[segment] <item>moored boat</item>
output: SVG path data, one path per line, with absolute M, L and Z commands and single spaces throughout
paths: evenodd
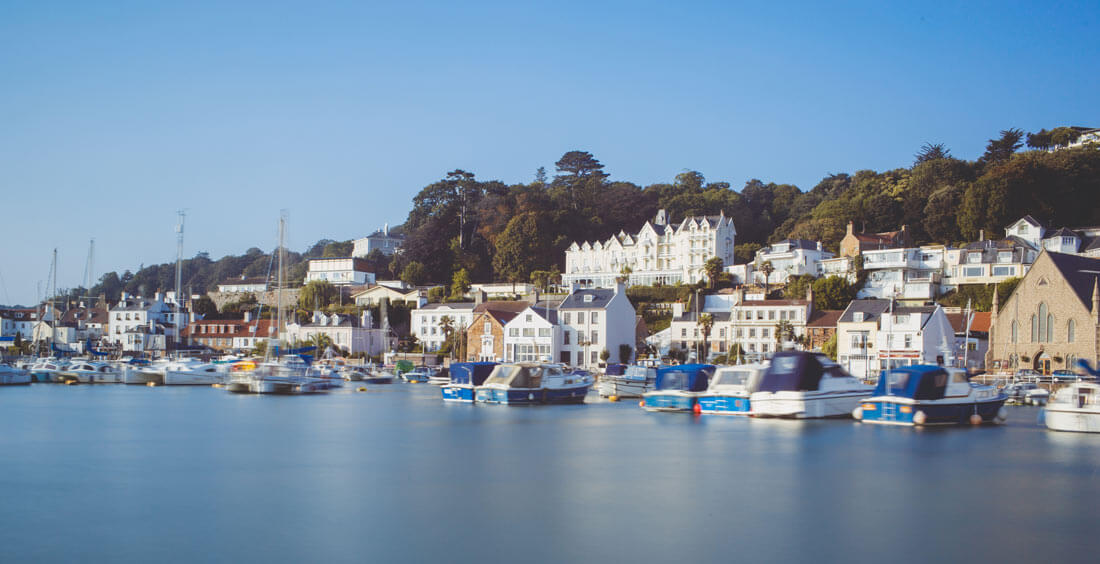
M 404 372 L 401 374 L 401 378 L 405 381 L 411 383 L 424 383 L 429 382 L 433 372 L 429 367 L 421 367 L 413 370 Z
M 593 383 L 592 377 L 585 371 L 567 372 L 562 365 L 554 364 L 513 363 L 496 365 L 483 384 L 475 389 L 476 402 L 516 405 L 583 403 L 586 396 Z
M 32 365 L 29 370 L 33 382 L 57 382 L 56 376 L 57 372 L 68 366 L 69 360 L 50 357 L 37 359 Z
M 1077 382 L 1068 385 L 1056 391 L 1043 411 L 1043 418 L 1046 426 L 1049 430 L 1094 433 L 1100 433 L 1100 385 L 1089 382 Z
M 211 385 L 224 383 L 228 377 L 228 366 L 224 363 L 214 363 L 188 362 L 166 366 L 164 371 L 163 380 L 164 385 Z
M 27 385 L 31 383 L 31 377 L 28 371 L 3 364 L 0 364 L 0 385 Z
M 964 370 L 931 365 L 914 365 L 887 370 L 881 374 L 873 396 L 862 401 L 859 407 L 854 408 L 852 415 L 856 419 L 867 423 L 916 426 L 967 424 L 977 424 L 1003 421 L 1005 417 L 1003 406 L 1008 397 L 992 386 L 972 383 Z
M 1048 390 L 1041 388 L 1036 382 L 1030 382 L 1016 381 L 1004 387 L 1003 392 L 1007 396 L 1006 404 L 1011 405 L 1045 405 L 1049 400 L 1050 394 Z
M 374 368 L 376 369 L 370 369 L 364 377 L 363 382 L 370 384 L 392 384 L 395 378 L 394 374 L 387 370 Z
M 647 392 L 653 389 L 656 381 L 657 367 L 652 366 L 631 365 L 627 366 L 621 365 L 609 365 L 603 375 L 599 377 L 598 391 L 600 396 L 625 398 L 634 397 L 641 397 Z
M 109 363 L 86 361 L 75 361 L 68 366 L 55 374 L 56 381 L 64 383 L 124 383 L 125 369 Z
M 692 412 L 696 407 L 699 398 L 706 390 L 716 367 L 708 364 L 685 364 L 681 365 L 659 367 L 657 371 L 654 390 L 645 393 L 641 404 L 644 409 L 651 411 L 669 411 Z
M 743 364 L 745 365 L 721 366 L 716 369 L 705 393 L 698 398 L 699 412 L 706 414 L 744 415 L 751 415 L 751 404 L 750 397 L 759 387 L 766 365 L 762 364 Z
M 449 368 L 449 382 L 441 388 L 441 392 L 444 401 L 473 403 L 475 399 L 475 394 L 476 387 L 482 385 L 498 364 L 494 362 L 464 362 L 460 363 L 452 363 Z
M 870 396 L 874 387 L 864 384 L 849 374 L 823 354 L 803 351 L 781 351 L 774 354 L 761 381 L 759 390 L 751 394 L 752 415 L 758 417 L 812 418 L 849 417 L 862 400 Z

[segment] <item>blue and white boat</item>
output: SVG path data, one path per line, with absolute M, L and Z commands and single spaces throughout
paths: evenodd
M 452 363 L 449 368 L 449 383 L 442 387 L 442 396 L 444 401 L 473 403 L 475 399 L 475 389 L 484 383 L 498 363 L 492 362 L 463 362 L 461 363 Z
M 613 364 L 608 366 L 604 373 L 599 380 L 598 391 L 600 396 L 625 398 L 630 397 L 642 397 L 646 392 L 655 388 L 657 367 L 651 366 Z
M 31 383 L 31 377 L 29 371 L 4 364 L 0 364 L 0 385 L 26 385 Z
M 872 395 L 873 387 L 862 383 L 848 373 L 840 366 L 821 353 L 798 351 L 782 351 L 774 354 L 757 391 L 751 394 L 752 416 L 757 417 L 812 418 L 849 417 L 860 402 Z
M 561 364 L 538 364 L 520 363 L 518 364 L 501 364 L 495 367 L 484 383 L 475 389 L 475 398 L 477 402 L 517 405 L 552 404 L 582 404 L 593 383 L 591 375 L 584 371 L 567 372 Z
M 711 377 L 714 373 L 716 366 L 707 364 L 683 364 L 685 365 L 665 366 L 658 368 L 656 376 L 655 389 L 644 394 L 641 404 L 644 409 L 651 411 L 669 411 L 692 412 L 696 407 L 699 397 L 706 391 Z
M 402 379 L 410 383 L 425 383 L 429 382 L 433 374 L 432 369 L 425 367 L 421 367 L 401 374 Z
M 914 365 L 891 369 L 881 374 L 873 396 L 861 402 L 860 406 L 854 409 L 852 414 L 855 419 L 868 423 L 916 426 L 967 424 L 978 424 L 992 422 L 1003 422 L 1005 415 L 1003 406 L 1008 397 L 992 386 L 973 384 L 964 370 L 931 365 Z
M 698 401 L 700 412 L 706 414 L 751 415 L 751 404 L 750 397 L 752 393 L 758 390 L 760 382 L 766 369 L 766 364 L 755 363 L 731 366 L 721 366 L 716 369 L 714 374 L 705 393 L 699 397 Z

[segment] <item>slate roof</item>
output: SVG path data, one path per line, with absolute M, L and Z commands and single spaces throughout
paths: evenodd
M 807 327 L 822 328 L 835 328 L 841 316 L 844 312 L 840 310 L 816 310 L 812 313 L 811 318 L 807 324 Z
M 559 309 L 603 309 L 615 297 L 615 290 L 611 289 L 582 289 L 574 292 L 565 298 L 565 300 L 560 304 Z M 591 301 L 585 301 L 585 296 L 592 296 Z
M 1046 252 L 1047 256 L 1051 259 L 1055 266 L 1061 273 L 1071 288 L 1087 309 L 1092 310 L 1092 297 L 1094 286 L 1100 274 L 1100 259 L 1083 257 L 1074 255 L 1051 252 Z
M 1080 235 L 1064 227 L 1063 227 L 1055 231 L 1049 232 L 1043 236 L 1044 240 L 1062 236 L 1069 237 L 1080 238 Z
M 711 315 L 714 322 L 729 322 L 732 318 L 732 312 L 726 311 L 720 312 L 700 312 L 700 315 L 705 314 Z M 682 316 L 674 318 L 674 321 L 685 322 L 697 322 L 696 312 L 692 311 L 690 312 L 685 312 Z

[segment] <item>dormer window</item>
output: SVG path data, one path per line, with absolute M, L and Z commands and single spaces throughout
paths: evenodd
M 1022 235 L 1027 234 L 1028 232 L 1028 225 L 1025 223 L 1021 223 L 1018 229 L 1018 233 Z

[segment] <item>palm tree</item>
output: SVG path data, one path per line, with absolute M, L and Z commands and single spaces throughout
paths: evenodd
M 620 276 L 616 278 L 620 282 L 626 284 L 629 282 L 629 278 L 632 273 L 632 268 L 628 265 L 624 265 L 620 272 Z
M 324 333 L 315 333 L 308 338 L 305 342 L 306 345 L 315 347 L 318 354 L 324 353 L 332 344 L 332 340 L 330 336 Z
M 449 342 L 454 329 L 454 319 L 448 315 L 443 315 L 439 321 L 439 326 L 441 331 L 445 336 L 445 341 Z M 453 351 L 453 346 L 448 354 L 448 358 L 454 358 L 450 355 Z
M 697 322 L 700 327 L 703 339 L 702 340 L 702 358 L 698 361 L 704 362 L 708 354 L 708 338 L 714 323 L 713 315 L 707 313 L 703 313 L 699 317 Z
M 766 261 L 761 265 L 760 270 L 764 273 L 765 291 L 765 298 L 769 292 L 769 283 L 770 274 L 774 272 L 774 267 L 770 261 Z

